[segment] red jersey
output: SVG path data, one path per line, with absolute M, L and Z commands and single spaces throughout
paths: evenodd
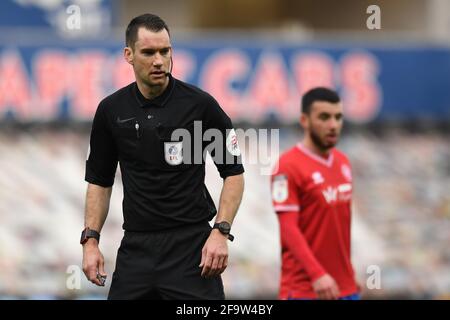
M 280 157 L 277 170 L 273 173 L 271 181 L 273 203 L 275 211 L 279 214 L 286 212 L 298 212 L 297 226 L 305 240 L 304 244 L 296 244 L 295 250 L 304 250 L 295 257 L 291 249 L 282 242 L 282 266 L 279 297 L 283 299 L 292 298 L 317 298 L 312 287 L 312 282 L 326 273 L 330 274 L 336 282 L 339 288 L 341 297 L 356 293 L 358 290 L 355 282 L 353 269 L 351 263 L 351 210 L 352 180 L 350 163 L 346 156 L 336 149 L 332 149 L 327 159 L 314 154 L 299 143 Z M 312 259 L 298 259 L 308 254 Z

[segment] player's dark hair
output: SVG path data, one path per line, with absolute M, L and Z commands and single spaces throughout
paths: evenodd
M 168 27 L 164 20 L 162 20 L 159 16 L 152 14 L 147 13 L 136 17 L 131 20 L 126 30 L 126 39 L 125 37 L 126 46 L 133 48 L 137 38 L 139 28 L 142 27 L 146 28 L 146 29 L 154 32 L 158 32 L 164 29 L 166 29 L 170 37 L 170 32 Z
M 302 100 L 302 113 L 310 114 L 313 103 L 317 101 L 323 101 L 332 103 L 336 103 L 340 102 L 339 95 L 334 91 L 328 88 L 322 87 L 317 87 L 310 90 L 303 95 Z

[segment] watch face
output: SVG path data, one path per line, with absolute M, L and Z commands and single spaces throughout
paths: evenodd
M 224 233 L 229 233 L 231 228 L 230 224 L 227 222 L 220 222 L 219 225 L 219 230 Z

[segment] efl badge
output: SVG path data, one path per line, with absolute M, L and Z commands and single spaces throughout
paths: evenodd
M 352 181 L 352 175 L 351 170 L 349 166 L 345 164 L 344 163 L 341 167 L 341 171 L 343 175 L 347 180 L 348 181 Z
M 288 198 L 288 181 L 286 176 L 284 175 L 278 175 L 273 178 L 272 195 L 273 201 L 278 202 L 276 203 L 281 203 L 287 200 Z
M 183 159 L 182 152 L 182 142 L 164 142 L 164 146 L 165 158 L 166 162 L 170 165 L 177 165 L 181 164 Z
M 226 145 L 228 152 L 234 156 L 240 156 L 241 154 L 241 152 L 238 145 L 238 141 L 237 136 L 234 129 L 232 129 L 229 133 L 226 140 Z

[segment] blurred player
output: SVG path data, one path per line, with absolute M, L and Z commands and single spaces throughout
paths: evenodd
M 302 111 L 300 122 L 305 134 L 303 140 L 280 157 L 278 169 L 273 173 L 271 181 L 273 205 L 279 220 L 282 251 L 282 266 L 279 299 L 359 299 L 359 294 L 351 262 L 350 246 L 352 179 L 349 160 L 343 153 L 334 148 L 338 141 L 343 123 L 342 104 L 337 93 L 326 88 L 316 88 L 307 92 L 302 99 Z

